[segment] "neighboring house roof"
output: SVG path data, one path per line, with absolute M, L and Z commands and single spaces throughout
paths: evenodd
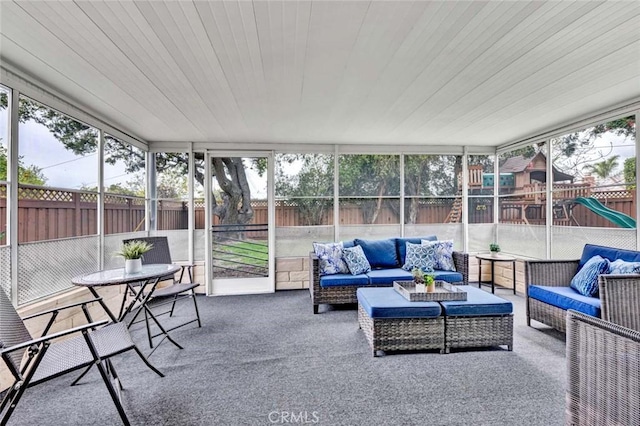
M 531 157 L 517 156 L 507 159 L 499 169 L 500 173 L 521 173 L 527 170 L 539 156 L 543 164 L 546 164 L 546 156 L 540 152 Z M 574 176 L 561 172 L 553 165 L 553 170 L 554 182 L 569 180 L 573 181 Z M 540 172 L 544 172 L 541 169 Z

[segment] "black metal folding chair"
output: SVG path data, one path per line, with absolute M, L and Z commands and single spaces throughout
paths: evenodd
M 156 288 L 150 296 L 148 300 L 148 306 L 153 307 L 161 306 L 171 304 L 171 308 L 167 311 L 161 312 L 155 315 L 156 316 L 167 314 L 173 316 L 175 308 L 176 302 L 183 298 L 192 298 L 195 312 L 195 317 L 179 324 L 166 329 L 166 332 L 171 331 L 195 322 L 201 327 L 201 322 L 198 309 L 195 290 L 200 284 L 193 282 L 193 265 L 178 265 L 182 268 L 178 279 L 176 280 L 174 275 L 170 275 L 162 279 L 162 281 L 170 281 L 173 283 L 165 287 Z M 166 237 L 143 237 L 123 240 L 123 243 L 134 241 L 144 241 L 152 245 L 152 249 L 143 255 L 142 260 L 142 264 L 173 264 L 167 239 Z M 149 320 L 147 312 L 143 309 L 138 309 L 129 322 L 129 327 L 135 322 L 140 312 L 144 311 L 148 337 L 150 347 L 153 347 L 153 338 L 167 333 L 161 333 L 152 334 Z M 186 271 L 189 281 L 187 282 L 182 282 Z
M 159 376 L 165 376 L 153 366 L 134 344 L 125 323 L 103 321 L 93 322 L 88 310 L 88 304 L 99 301 L 99 298 L 73 304 L 43 312 L 24 318 L 24 320 L 48 314 L 51 315 L 42 336 L 38 338 L 32 337 L 4 291 L 0 289 L 0 355 L 15 380 L 0 403 L 0 424 L 5 426 L 26 389 L 68 373 L 95 365 L 98 369 L 122 421 L 126 425 L 130 424 L 122 405 L 120 392 L 123 388 L 110 358 L 115 355 L 134 349 L 144 363 Z M 58 332 L 48 334 L 58 315 L 63 310 L 80 306 L 89 324 Z

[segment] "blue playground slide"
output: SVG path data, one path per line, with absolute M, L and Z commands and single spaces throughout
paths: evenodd
M 605 206 L 596 199 L 592 197 L 577 197 L 574 201 L 579 204 L 583 205 L 598 215 L 623 228 L 636 228 L 636 220 L 625 214 L 609 208 Z

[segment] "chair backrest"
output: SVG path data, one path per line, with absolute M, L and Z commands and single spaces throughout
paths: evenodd
M 142 264 L 171 264 L 172 262 L 167 237 L 143 237 L 139 238 L 135 238 L 123 240 L 123 243 L 134 241 L 145 241 L 153 246 L 151 250 L 143 255 L 142 260 Z
M 565 425 L 640 425 L 640 337 L 640 333 L 622 326 L 574 311 L 568 309 L 567 316 L 566 355 L 567 359 L 566 412 Z
M 601 302 L 602 314 L 602 319 L 640 332 L 640 275 L 599 275 L 599 290 Z
M 18 314 L 15 308 L 2 288 L 0 288 L 0 348 L 7 348 L 33 339 L 23 321 Z M 19 370 L 25 349 L 23 350 L 17 350 L 9 354 L 10 360 L 16 370 Z

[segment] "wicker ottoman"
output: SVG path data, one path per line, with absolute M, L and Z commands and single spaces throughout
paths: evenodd
M 505 345 L 510 352 L 513 348 L 513 307 L 511 302 L 477 288 L 469 286 L 459 286 L 467 292 L 467 301 L 454 301 L 440 302 L 445 316 L 445 350 L 447 354 L 451 348 L 498 346 Z
M 359 327 L 363 330 L 375 357 L 379 351 L 421 350 L 437 349 L 444 353 L 444 321 L 441 315 L 441 305 L 436 302 L 409 302 L 392 288 L 359 288 L 357 291 Z

